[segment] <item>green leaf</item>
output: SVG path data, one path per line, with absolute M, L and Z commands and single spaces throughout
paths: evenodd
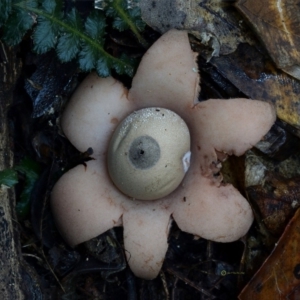
M 118 17 L 116 17 L 113 22 L 113 27 L 118 30 L 121 31 L 123 31 L 129 28 L 128 24 L 122 19 Z
M 123 59 L 114 57 L 104 49 L 105 38 L 106 18 L 105 13 L 98 11 L 93 11 L 84 22 L 75 8 L 67 15 L 63 14 L 62 4 L 62 0 L 0 0 L 6 2 L 1 2 L 0 10 L 4 11 L 0 20 L 6 20 L 5 25 L 1 28 L 4 40 L 11 45 L 19 43 L 27 30 L 34 28 L 32 36 L 34 45 L 34 50 L 38 53 L 44 53 L 53 48 L 55 49 L 59 58 L 63 62 L 68 62 L 77 57 L 80 68 L 84 71 L 89 71 L 96 69 L 99 75 L 105 77 L 111 75 L 111 69 L 115 69 L 118 74 L 128 74 L 132 75 L 134 68 L 130 60 L 123 61 Z M 141 27 L 136 26 L 141 20 L 138 12 L 133 9 L 129 11 L 124 0 L 113 0 L 109 2 L 107 15 L 111 15 L 114 19 L 114 26 L 120 30 L 130 28 L 142 42 L 142 38 L 138 30 Z
M 104 15 L 100 12 L 93 12 L 87 19 L 85 25 L 85 34 L 91 39 L 85 39 L 82 43 L 82 49 L 79 54 L 79 64 L 81 69 L 85 71 L 89 71 L 93 69 L 96 69 L 99 75 L 106 77 L 111 73 L 107 69 L 108 65 L 107 60 L 110 55 L 105 52 L 101 45 L 104 43 L 105 28 L 106 26 L 105 19 Z
M 12 46 L 20 43 L 22 39 L 25 34 L 33 25 L 35 20 L 34 16 L 27 11 L 19 8 L 20 7 L 15 7 L 3 26 L 3 39 L 7 44 Z M 28 0 L 23 3 L 24 7 L 32 9 L 37 6 L 37 0 Z
M 57 42 L 57 38 L 59 33 L 60 27 L 54 20 L 57 19 L 62 19 L 61 6 L 60 1 L 50 0 L 43 0 L 42 6 L 45 10 L 44 15 L 39 16 L 37 20 L 37 25 L 33 34 L 34 47 L 34 51 L 35 51 L 39 54 L 45 53 L 51 49 L 54 48 Z
M 113 2 L 108 2 L 107 4 L 107 8 L 106 8 L 105 12 L 108 17 L 117 17 L 118 15 L 117 11 L 116 10 L 113 5 Z
M 0 27 L 4 24 L 8 17 L 11 12 L 11 0 L 1 0 L 0 3 Z
M 10 188 L 14 186 L 14 185 L 18 183 L 18 176 L 15 170 L 9 169 L 4 170 L 0 171 L 0 186 L 2 185 L 6 186 Z
M 75 58 L 78 52 L 79 52 L 80 46 L 81 45 L 80 40 L 76 34 L 76 31 L 80 32 L 83 31 L 82 21 L 79 14 L 78 13 L 75 9 L 73 9 L 68 16 L 66 22 L 67 23 L 75 30 L 71 32 L 66 30 L 63 30 L 61 35 L 58 41 L 57 49 L 57 53 L 60 60 L 64 62 L 67 62 Z
M 26 216 L 29 212 L 30 208 L 30 199 L 32 191 L 36 182 L 39 177 L 40 171 L 40 167 L 38 163 L 28 158 L 26 158 L 19 164 L 21 165 L 16 166 L 15 169 L 16 170 L 21 173 L 25 176 L 25 180 L 23 189 L 20 196 L 20 201 L 17 202 L 16 206 L 16 210 L 19 217 L 22 218 Z
M 43 0 L 42 2 L 42 6 L 46 13 L 58 16 L 59 15 L 61 14 L 62 6 L 63 8 L 62 1 L 60 0 Z
M 33 8 L 37 7 L 38 3 L 38 1 L 36 0 L 12 0 L 12 4 L 18 6 L 18 7 L 22 7 L 27 9 L 28 8 Z M 45 1 L 47 0 L 43 0 Z
M 20 163 L 20 164 L 14 167 L 15 170 L 23 174 L 31 180 L 35 181 L 38 178 L 40 170 L 40 165 L 35 161 L 31 159 L 26 157 Z
M 125 74 L 131 77 L 133 76 L 135 68 L 137 67 L 137 61 L 133 59 L 130 59 L 126 54 L 122 54 L 120 58 L 120 62 L 119 63 L 115 63 L 113 64 L 113 68 L 115 69 L 118 74 Z
M 38 21 L 38 25 L 37 25 L 33 34 L 34 46 L 33 50 L 39 54 L 42 54 L 46 52 L 55 47 L 55 45 L 57 41 L 57 37 L 59 29 L 59 27 L 54 25 L 53 24 L 52 22 L 48 20 L 43 17 L 39 17 L 37 20 Z
M 19 217 L 22 218 L 26 217 L 28 215 L 30 208 L 30 200 L 32 191 L 36 182 L 39 177 L 40 171 L 40 167 L 38 163 L 28 158 L 24 158 L 20 164 L 11 169 L 0 171 L 0 186 L 3 185 L 8 187 L 12 187 L 19 182 L 19 178 L 18 173 L 21 173 L 25 177 L 24 181 L 24 185 L 21 193 L 20 198 L 16 205 L 16 210 Z
M 111 75 L 110 71 L 111 69 L 111 60 L 110 62 L 109 58 L 102 56 L 104 57 L 99 58 L 96 65 L 96 69 L 99 76 L 103 77 L 107 77 Z
M 113 18 L 113 27 L 120 31 L 122 31 L 126 29 L 130 29 L 136 36 L 141 43 L 146 46 L 147 42 L 144 39 L 140 33 L 140 31 L 144 30 L 145 24 L 142 20 L 140 11 L 139 7 L 136 6 L 132 8 L 128 7 L 126 0 L 114 0 L 110 1 L 106 1 L 107 5 L 106 15 Z
M 88 72 L 95 68 L 96 62 L 97 52 L 90 44 L 84 43 L 83 42 L 82 49 L 79 54 L 79 66 L 83 71 Z
M 146 24 L 145 23 L 141 18 L 141 12 L 139 7 L 135 7 L 129 10 L 128 11 L 128 12 L 130 16 L 138 30 L 138 31 L 142 32 L 145 28 Z
M 104 42 L 104 38 L 106 25 L 105 16 L 100 12 L 92 12 L 90 16 L 87 19 L 85 25 L 85 31 L 88 36 L 102 44 Z

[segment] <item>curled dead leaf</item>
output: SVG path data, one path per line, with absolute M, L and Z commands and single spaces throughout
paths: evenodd
M 300 79 L 300 54 L 299 50 L 300 44 L 300 38 L 299 34 L 300 30 L 300 8 L 298 0 L 290 0 L 280 1 L 264 0 L 260 1 L 254 0 L 240 0 L 236 3 L 236 7 L 241 11 L 251 24 L 264 44 L 270 55 L 278 67 L 295 78 Z
M 272 299 L 276 300 L 283 299 L 299 299 L 300 273 L 300 209 L 298 209 L 295 215 L 289 223 L 275 248 L 263 265 L 239 295 L 239 300 L 249 300 L 256 299 L 254 300 Z

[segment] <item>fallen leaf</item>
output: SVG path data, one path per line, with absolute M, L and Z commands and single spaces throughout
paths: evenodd
M 213 51 L 212 56 L 224 55 L 234 52 L 239 43 L 248 43 L 253 44 L 253 38 L 249 31 L 249 26 L 243 20 L 243 16 L 234 8 L 233 4 L 225 1 L 215 0 L 155 0 L 151 1 L 145 0 L 140 0 L 139 5 L 141 9 L 142 18 L 149 26 L 162 33 L 167 31 L 172 28 L 182 29 L 187 30 L 196 37 L 204 44 L 212 47 Z
M 240 300 L 260 300 L 270 299 L 274 300 L 285 299 L 298 299 L 296 293 L 299 297 L 300 277 L 300 209 L 298 209 L 296 213 L 287 226 L 283 234 L 271 254 L 262 266 L 239 295 Z M 293 298 L 289 298 L 292 296 L 293 294 Z
M 300 82 L 287 74 L 277 69 L 273 66 L 272 62 L 267 60 L 257 49 L 246 44 L 240 44 L 235 52 L 225 56 L 219 57 L 213 57 L 210 62 L 213 66 L 217 68 L 221 75 L 227 79 L 249 98 L 262 100 L 271 102 L 275 105 L 278 118 L 299 129 L 300 127 L 300 103 L 299 99 L 300 89 Z M 300 133 L 295 132 L 299 136 Z
M 236 6 L 244 15 L 255 29 L 258 35 L 268 51 L 273 60 L 279 68 L 298 79 L 300 79 L 300 54 L 299 50 L 300 44 L 300 38 L 299 34 L 300 28 L 300 8 L 298 0 L 287 0 L 283 1 L 263 0 L 259 1 L 255 0 L 239 0 L 236 4 Z

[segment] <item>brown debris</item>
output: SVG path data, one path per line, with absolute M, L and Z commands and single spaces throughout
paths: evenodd
M 256 1 L 258 0 L 239 0 L 236 5 L 236 6 L 245 16 L 254 28 L 278 68 L 300 80 L 300 55 L 299 51 L 300 43 L 299 29 L 300 19 L 300 13 L 299 2 L 295 0 L 278 1 L 268 0 Z
M 272 299 L 276 300 L 283 299 L 299 299 L 300 260 L 300 234 L 299 230 L 300 222 L 300 210 L 298 210 L 286 228 L 278 243 L 269 257 L 244 289 L 239 296 L 240 300 L 256 299 L 254 300 Z
M 276 235 L 278 235 L 282 233 L 287 223 L 296 210 L 300 205 L 300 177 L 296 177 L 289 179 L 283 178 L 278 175 L 270 174 L 267 178 L 264 186 L 261 185 L 248 187 L 249 196 L 253 199 L 258 207 L 264 223 L 270 232 Z

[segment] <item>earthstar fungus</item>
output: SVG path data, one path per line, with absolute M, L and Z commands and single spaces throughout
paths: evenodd
M 80 165 L 65 173 L 56 184 L 51 194 L 51 204 L 56 223 L 62 235 L 71 247 L 97 236 L 115 226 L 124 226 L 124 246 L 130 268 L 137 276 L 147 279 L 154 279 L 160 271 L 168 247 L 167 240 L 172 218 L 182 230 L 207 239 L 220 242 L 228 242 L 236 240 L 245 235 L 253 221 L 252 211 L 247 201 L 232 185 L 223 183 L 220 175 L 221 163 L 229 154 L 241 155 L 259 141 L 268 131 L 274 122 L 276 117 L 273 105 L 261 101 L 244 99 L 210 100 L 198 103 L 199 79 L 195 60 L 196 54 L 192 52 L 186 32 L 171 30 L 162 36 L 145 54 L 134 78 L 129 93 L 121 83 L 111 77 L 101 79 L 94 73 L 88 75 L 75 92 L 62 116 L 62 129 L 73 145 L 80 151 L 85 151 L 90 147 L 94 149 L 93 160 L 87 162 L 86 166 Z M 136 119 L 143 123 L 146 117 L 133 117 L 141 111 L 164 118 L 163 114 L 176 115 L 182 123 L 182 134 L 177 134 L 178 130 L 173 125 L 163 124 L 160 130 L 154 124 L 142 126 L 137 126 L 135 131 L 126 131 L 123 123 L 129 124 L 129 128 L 134 128 Z M 158 178 L 156 188 L 143 198 L 145 186 L 136 190 L 132 181 L 139 185 L 139 176 L 142 182 L 161 162 L 160 167 L 152 174 Z M 160 188 L 172 181 L 168 179 L 164 183 L 161 179 L 167 177 L 177 172 L 176 184 L 160 194 Z M 160 178 L 161 170 L 165 172 L 173 163 L 175 167 Z M 126 178 L 131 176 L 131 183 L 119 186 Z M 123 129 L 123 135 L 120 140 L 129 138 L 128 142 L 119 142 L 118 138 Z M 148 158 L 143 154 L 150 149 L 154 154 Z M 170 160 L 162 154 L 165 148 L 170 154 Z M 171 134 L 159 138 L 164 129 Z M 132 168 L 132 175 L 126 173 L 126 166 Z M 134 169 L 135 159 L 139 160 L 137 164 L 137 176 Z M 175 141 L 169 138 L 175 135 Z M 147 180 L 151 180 L 152 175 Z

